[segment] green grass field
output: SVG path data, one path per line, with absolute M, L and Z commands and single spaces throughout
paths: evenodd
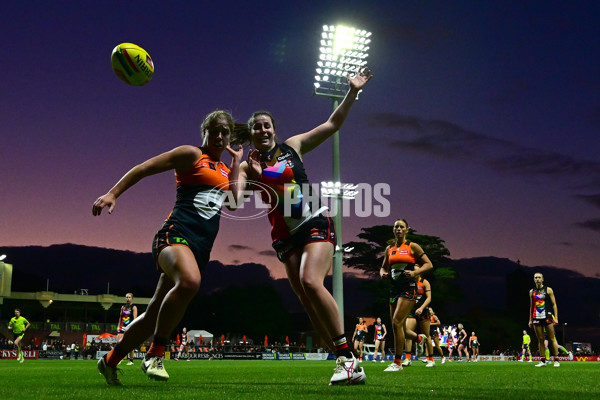
M 315 399 L 329 398 L 352 399 L 472 399 L 600 399 L 600 362 L 563 362 L 560 367 L 534 368 L 534 364 L 511 362 L 448 363 L 427 369 L 420 361 L 398 373 L 382 372 L 387 364 L 363 362 L 368 379 L 365 386 L 329 387 L 328 383 L 334 367 L 334 361 L 226 361 L 222 360 L 185 362 L 166 361 L 165 366 L 171 377 L 168 382 L 152 382 L 141 372 L 139 360 L 134 366 L 123 366 L 120 378 L 125 386 L 108 388 L 102 376 L 97 373 L 95 361 L 43 360 L 28 360 L 21 365 L 15 360 L 0 360 L 0 399 L 128 399 L 132 400 L 155 399 L 254 399 Z

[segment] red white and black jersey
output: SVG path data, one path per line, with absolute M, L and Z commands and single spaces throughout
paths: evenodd
M 118 326 L 118 331 L 119 333 L 123 333 L 125 329 L 133 320 L 134 319 L 133 310 L 134 305 L 132 304 L 130 305 L 126 304 L 121 307 L 120 314 L 120 316 Z

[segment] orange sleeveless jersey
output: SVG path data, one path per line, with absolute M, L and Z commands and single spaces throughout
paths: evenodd
M 388 264 L 389 266 L 393 265 L 397 263 L 409 263 L 414 264 L 416 261 L 414 256 L 410 247 L 410 241 L 406 241 L 399 246 L 395 245 L 388 248 Z
M 186 172 L 181 174 L 175 173 L 177 187 L 197 184 L 217 187 L 226 192 L 229 188 L 229 179 L 228 177 L 230 170 L 223 162 L 214 160 L 208 155 L 203 152 L 203 153 L 196 163 L 193 168 Z
M 424 295 L 426 291 L 424 283 L 421 277 L 419 277 L 417 283 L 417 294 L 420 295 Z

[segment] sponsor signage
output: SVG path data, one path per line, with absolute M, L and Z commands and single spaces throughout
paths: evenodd
M 315 361 L 323 361 L 327 360 L 328 356 L 328 353 L 306 353 L 305 356 L 306 360 Z
M 50 359 L 59 359 L 63 356 L 63 352 L 59 350 L 48 350 L 46 351 L 40 351 L 38 356 L 39 358 Z
M 262 353 L 222 353 L 222 358 L 232 360 L 230 359 L 237 360 L 260 360 L 262 357 Z
M 18 353 L 16 349 L 12 349 L 14 350 L 0 350 L 0 358 L 3 359 L 17 359 L 18 355 Z M 38 350 L 22 350 L 25 359 L 37 359 L 38 357 Z

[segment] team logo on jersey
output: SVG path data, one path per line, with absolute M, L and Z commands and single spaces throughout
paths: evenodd
M 278 161 L 283 161 L 287 159 L 292 158 L 292 153 L 288 151 L 284 154 L 277 156 L 276 159 Z

